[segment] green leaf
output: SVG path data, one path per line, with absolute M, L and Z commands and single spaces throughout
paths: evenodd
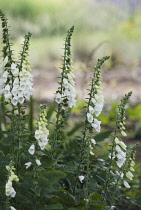
M 54 112 L 56 107 L 56 103 L 54 101 L 50 106 L 47 112 L 47 120 L 49 121 Z
M 43 155 L 41 158 L 42 166 L 44 168 L 48 168 L 53 166 L 56 161 L 57 160 L 51 159 L 52 158 L 47 155 Z
M 94 138 L 97 142 L 103 141 L 111 135 L 112 131 L 111 130 L 109 131 L 103 132 L 96 135 Z
M 67 133 L 67 136 L 71 136 L 72 135 L 77 131 L 83 126 L 83 123 L 76 123 L 74 127 Z
M 48 178 L 49 184 L 53 184 L 57 183 L 60 179 L 65 177 L 66 175 L 66 174 L 60 171 L 51 170 L 53 171 L 49 170 L 47 170 L 44 172 L 44 176 L 46 176 L 47 180 Z
M 61 203 L 66 206 L 69 207 L 73 207 L 75 204 L 75 197 L 68 192 L 69 191 L 63 190 L 59 190 L 61 191 L 57 191 L 55 194 L 59 197 L 60 197 Z
M 60 204 L 55 204 L 47 205 L 48 209 L 51 210 L 56 210 L 63 209 L 63 206 L 59 203 Z
M 93 206 L 94 208 L 95 209 L 100 210 L 104 209 L 102 208 L 106 206 L 106 204 L 101 197 L 101 195 L 96 192 L 92 194 L 90 198 L 90 207 Z

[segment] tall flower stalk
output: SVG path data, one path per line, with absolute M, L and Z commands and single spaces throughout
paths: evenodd
M 49 140 L 48 138 L 49 132 L 47 128 L 47 114 L 46 105 L 40 105 L 40 113 L 38 119 L 37 125 L 37 129 L 35 131 L 35 136 L 34 134 L 35 140 L 35 142 L 31 144 L 28 150 L 29 155 L 30 153 L 30 157 L 29 162 L 26 162 L 25 165 L 26 169 L 30 168 L 32 165 L 34 169 L 34 176 L 33 174 L 34 184 L 34 208 L 35 210 L 38 209 L 37 201 L 39 197 L 41 189 L 39 188 L 38 184 L 39 178 L 41 174 L 44 170 L 45 169 L 41 168 L 42 164 L 41 159 L 42 155 L 44 155 L 43 151 L 45 150 Z
M 89 167 L 90 161 L 89 157 L 91 144 L 93 144 L 95 140 L 93 139 L 94 131 L 95 130 L 96 132 L 100 132 L 100 126 L 101 122 L 95 117 L 98 117 L 102 111 L 104 100 L 102 92 L 101 73 L 101 67 L 104 62 L 108 59 L 109 59 L 109 55 L 100 59 L 98 59 L 98 61 L 95 67 L 94 66 L 94 70 L 91 83 L 91 87 L 88 96 L 88 100 L 86 108 L 85 118 L 84 127 L 82 133 L 80 156 L 79 164 L 75 181 L 73 189 L 73 193 L 75 194 L 75 190 L 78 179 L 82 184 L 82 180 L 83 181 L 85 182 L 84 195 L 85 199 L 88 199 L 88 191 L 89 171 Z M 83 180 L 82 179 L 83 176 Z
M 23 104 L 25 100 L 29 100 L 33 90 L 32 85 L 34 84 L 30 81 L 32 80 L 32 75 L 30 74 L 30 70 L 29 63 L 27 58 L 29 49 L 29 42 L 31 35 L 29 32 L 25 37 L 24 42 L 22 46 L 22 51 L 20 52 L 19 61 L 16 61 L 13 57 L 13 52 L 11 49 L 12 44 L 11 43 L 8 26 L 7 20 L 3 12 L 0 10 L 0 17 L 2 21 L 3 37 L 2 41 L 3 43 L 3 48 L 1 52 L 1 66 L 2 76 L 0 80 L 0 89 L 1 87 L 0 93 L 3 98 L 3 103 L 7 104 L 11 106 L 11 111 L 7 112 L 7 117 L 10 119 L 8 135 L 11 140 L 10 154 L 11 154 L 10 158 L 12 162 L 15 167 L 16 173 L 20 180 L 21 161 L 21 157 L 20 159 L 22 145 L 24 144 L 23 141 L 24 136 L 27 132 L 27 128 L 25 126 L 25 108 Z M 15 188 L 18 190 L 18 187 Z M 6 187 L 7 189 L 7 184 Z M 16 190 L 15 193 L 16 195 Z
M 129 188 L 129 186 L 126 180 L 124 180 L 125 174 L 126 176 L 126 177 L 131 175 L 131 173 L 130 171 L 126 173 L 126 167 L 127 163 L 131 157 L 128 153 L 127 147 L 120 137 L 118 137 L 118 132 L 120 132 L 122 136 L 127 136 L 126 132 L 125 131 L 125 123 L 126 125 L 125 119 L 126 119 L 125 115 L 126 105 L 129 99 L 132 94 L 132 92 L 127 93 L 129 94 L 125 94 L 125 95 L 121 101 L 120 105 L 118 106 L 118 110 L 114 132 L 112 143 L 109 156 L 110 160 L 108 167 L 107 176 L 105 184 L 106 188 L 105 187 L 106 192 L 109 192 L 111 187 L 116 187 L 119 180 L 121 180 L 125 187 Z M 117 175 L 118 177 L 118 178 L 115 182 L 114 173 L 116 177 Z M 111 205 L 113 204 L 114 197 L 113 195 Z M 117 168 L 116 172 L 115 170 L 115 163 L 117 167 Z
M 63 64 L 61 68 L 62 71 L 58 89 L 56 92 L 55 101 L 57 102 L 58 106 L 56 112 L 57 112 L 56 117 L 56 121 L 54 133 L 54 138 L 52 143 L 52 147 L 54 150 L 57 146 L 62 144 L 62 136 L 63 132 L 62 130 L 66 123 L 66 118 L 70 108 L 71 108 L 76 105 L 75 94 L 75 85 L 74 78 L 75 76 L 73 72 L 72 60 L 71 47 L 71 40 L 72 34 L 74 30 L 74 25 L 68 32 L 65 40 L 64 49 Z

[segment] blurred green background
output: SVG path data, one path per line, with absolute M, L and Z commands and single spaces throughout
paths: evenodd
M 59 76 L 59 68 L 61 65 L 61 57 L 63 54 L 63 43 L 66 32 L 72 25 L 75 25 L 75 31 L 72 42 L 75 71 L 76 75 L 80 78 L 76 80 L 78 89 L 78 95 L 83 99 L 86 95 L 84 88 L 86 83 L 86 88 L 94 65 L 97 58 L 107 55 L 111 55 L 111 58 L 107 63 L 103 74 L 104 82 L 105 95 L 108 101 L 115 100 L 122 96 L 126 92 L 130 90 L 134 91 L 133 101 L 140 101 L 141 97 L 138 93 L 137 88 L 137 84 L 139 81 L 141 58 L 141 52 L 140 48 L 141 44 L 141 0 L 57 0 L 6 0 L 0 0 L 0 7 L 6 14 L 9 20 L 9 24 L 11 27 L 11 36 L 14 42 L 15 55 L 20 49 L 20 43 L 22 43 L 24 34 L 29 31 L 33 34 L 31 42 L 30 60 L 35 78 L 35 89 L 37 86 L 36 97 L 42 99 L 51 100 L 58 84 L 55 82 L 56 76 Z M 48 92 L 43 86 L 48 84 Z M 138 85 L 138 90 L 141 90 L 141 89 Z
M 87 90 L 92 72 L 97 59 L 106 55 L 111 55 L 110 60 L 104 65 L 102 70 L 103 74 L 103 83 L 105 99 L 105 105 L 103 115 L 101 115 L 101 119 L 104 125 L 108 125 L 112 126 L 115 118 L 115 112 L 117 104 L 123 95 L 129 91 L 133 91 L 133 95 L 131 99 L 130 111 L 128 111 L 128 129 L 131 138 L 137 139 L 141 140 L 141 109 L 140 105 L 141 99 L 141 52 L 141 0 L 54 0 L 4 0 L 0 0 L 0 7 L 5 13 L 9 21 L 11 35 L 14 45 L 13 47 L 15 56 L 16 57 L 21 49 L 21 45 L 23 41 L 24 34 L 29 31 L 32 33 L 30 49 L 30 61 L 34 78 L 34 99 L 42 103 L 45 102 L 49 104 L 53 101 L 55 91 L 57 90 L 58 85 L 56 77 L 60 76 L 61 58 L 63 54 L 63 45 L 66 32 L 72 25 L 76 26 L 72 41 L 72 48 L 76 79 L 78 106 L 74 111 L 79 115 L 81 111 L 83 102 L 87 95 Z

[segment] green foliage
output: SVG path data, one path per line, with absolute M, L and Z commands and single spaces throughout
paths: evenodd
M 71 48 L 71 39 L 74 27 L 69 29 L 65 40 L 64 53 L 58 90 L 56 92 L 55 100 L 47 110 L 45 105 L 40 105 L 40 113 L 34 129 L 33 120 L 33 100 L 30 93 L 32 86 L 28 57 L 29 44 L 31 33 L 26 33 L 18 61 L 13 56 L 12 48 L 7 21 L 4 13 L 0 11 L 0 16 L 2 21 L 3 37 L 3 47 L 1 51 L 1 60 L 2 76 L 1 81 L 1 110 L 5 113 L 0 116 L 1 129 L 0 130 L 0 167 L 1 171 L 0 182 L 0 195 L 1 199 L 0 208 L 7 210 L 12 209 L 46 210 L 58 209 L 78 210 L 90 210 L 95 209 L 99 210 L 110 209 L 114 206 L 119 207 L 119 203 L 126 204 L 126 196 L 122 196 L 121 186 L 123 185 L 123 181 L 128 178 L 132 180 L 135 162 L 134 161 L 137 144 L 131 148 L 126 150 L 126 146 L 118 136 L 118 131 L 125 135 L 124 129 L 125 119 L 125 106 L 131 94 L 129 92 L 122 100 L 118 110 L 114 132 L 110 130 L 104 132 L 100 132 L 100 123 L 97 119 L 102 110 L 103 104 L 103 99 L 101 83 L 101 67 L 104 62 L 109 59 L 109 55 L 98 60 L 94 68 L 93 75 L 90 85 L 90 89 L 83 109 L 82 118 L 79 123 L 73 124 L 72 128 L 69 127 L 69 119 L 72 107 L 75 106 L 75 98 L 74 77 L 72 65 Z M 93 154 L 99 144 L 112 136 L 113 139 L 110 148 L 109 158 L 99 159 L 99 153 L 97 156 Z M 26 113 L 27 108 L 24 104 L 25 100 L 30 101 L 29 117 Z M 130 201 L 140 207 L 139 197 L 136 201 L 135 197 Z M 123 163 L 117 168 L 116 162 Z M 125 187 L 131 187 L 126 182 Z M 50 127 L 50 133 L 47 128 Z M 124 172 L 124 178 L 121 176 Z M 73 109 L 77 112 L 79 110 Z

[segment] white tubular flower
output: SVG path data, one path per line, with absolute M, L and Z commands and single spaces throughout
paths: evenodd
M 108 157 L 111 159 L 111 158 L 114 159 L 116 157 L 114 152 L 112 156 L 111 157 L 111 152 Z
M 6 56 L 3 61 L 4 67 L 8 62 L 8 56 Z
M 18 101 L 18 97 L 16 96 L 14 96 L 11 101 L 11 102 L 15 107 L 17 105 Z
M 62 98 L 60 93 L 57 93 L 55 99 L 55 100 L 59 105 L 62 101 Z
M 134 175 L 129 171 L 126 173 L 126 176 L 128 179 L 133 180 Z
M 8 71 L 4 71 L 3 75 L 2 76 L 1 81 L 3 84 L 6 83 L 8 76 Z
M 99 116 L 102 111 L 103 107 L 103 104 L 97 104 L 96 106 L 95 104 L 94 111 L 95 115 L 98 116 Z
M 28 151 L 32 156 L 35 152 L 35 145 L 33 143 L 28 150 Z
M 17 104 L 18 103 L 23 104 L 25 100 L 29 100 L 31 95 L 32 95 L 33 90 L 32 85 L 33 87 L 33 83 L 31 82 L 32 78 L 32 75 L 28 72 L 28 68 L 24 68 L 24 63 L 22 68 L 20 71 L 15 63 L 12 63 L 11 67 L 11 71 L 12 75 L 11 76 L 10 72 L 4 71 L 4 72 L 1 79 L 0 80 L 0 85 L 1 89 L 0 94 L 4 94 L 5 100 L 11 100 L 11 102 L 15 107 Z M 9 80 L 7 84 L 7 79 L 9 75 L 10 81 Z M 11 82 L 13 81 L 13 83 Z M 12 79 L 13 77 L 13 80 Z
M 126 146 L 127 147 L 124 142 L 120 141 L 119 144 L 124 150 L 126 150 Z
M 28 162 L 26 163 L 25 164 L 27 170 L 32 164 L 31 162 Z
M 19 180 L 18 176 L 14 174 L 14 172 L 12 170 L 10 177 L 9 175 L 9 180 L 12 181 L 14 181 L 18 182 Z
M 86 178 L 82 175 L 81 175 L 79 176 L 78 177 L 80 182 L 83 183 L 83 180 Z
M 115 143 L 118 144 L 119 144 L 120 140 L 116 137 L 115 139 Z
M 65 50 L 64 59 L 65 59 L 64 62 L 62 70 L 63 70 L 62 75 L 63 78 L 61 80 L 61 87 L 59 87 L 57 92 L 56 93 L 55 100 L 59 105 L 62 102 L 67 104 L 69 108 L 76 106 L 76 101 L 75 96 L 76 98 L 75 89 L 75 85 L 74 78 L 75 76 L 73 72 L 70 49 L 69 50 Z M 70 48 L 70 44 L 68 47 Z M 64 105 L 63 103 L 62 105 Z
M 8 183 L 7 181 L 5 189 L 6 195 L 6 196 L 10 196 L 11 192 L 12 185 L 12 181 L 8 180 Z
M 10 206 L 10 210 L 15 210 L 17 209 L 12 206 Z
M 101 121 L 98 121 L 95 117 L 94 120 L 92 124 L 91 124 L 93 128 L 96 128 L 94 129 L 98 132 L 100 132 L 100 127 Z
M 94 108 L 91 106 L 88 107 L 89 109 L 90 114 L 94 114 Z
M 87 113 L 87 118 L 88 122 L 92 123 L 93 121 L 93 115 L 91 113 Z
M 126 183 L 125 179 L 123 183 L 126 188 L 130 188 L 130 185 L 128 183 L 127 181 Z
M 91 141 L 95 146 L 96 142 L 95 139 L 91 139 Z
M 4 57 L 6 58 L 1 58 L 0 61 L 0 68 L 2 68 L 3 70 L 4 66 L 8 63 L 8 56 Z
M 119 146 L 117 144 L 116 146 L 115 150 L 116 148 L 116 153 L 117 161 L 116 162 L 119 168 L 121 168 L 124 163 L 125 163 L 126 159 L 126 152 L 123 152 Z
M 11 197 L 15 197 L 16 193 L 16 192 L 13 187 L 11 187 L 10 194 Z
M 118 159 L 121 159 L 126 157 L 126 152 L 123 152 L 119 146 L 117 145 L 116 144 L 116 149 L 117 155 L 116 155 Z
M 12 63 L 11 67 L 12 73 L 14 76 L 18 76 L 19 73 L 19 69 L 17 68 L 15 63 Z
M 10 92 L 6 94 L 4 94 L 5 99 L 7 100 L 11 98 L 12 94 Z
M 116 174 L 122 178 L 124 177 L 124 173 L 122 173 L 124 172 L 120 173 L 117 171 L 116 170 Z
M 16 174 L 12 171 L 16 169 L 14 167 L 12 163 L 12 161 L 9 166 L 6 166 L 6 168 L 9 172 L 9 174 L 10 174 L 7 182 L 5 186 L 5 192 L 6 196 L 8 196 L 15 197 L 16 193 L 16 192 L 12 186 L 12 181 L 14 181 L 18 182 L 19 180 L 18 176 L 16 175 L 14 175 Z
M 119 168 L 121 168 L 125 162 L 126 160 L 126 158 L 122 158 L 124 159 L 118 159 L 116 162 Z
M 40 166 L 41 164 L 40 160 L 37 159 L 35 160 L 37 165 Z

